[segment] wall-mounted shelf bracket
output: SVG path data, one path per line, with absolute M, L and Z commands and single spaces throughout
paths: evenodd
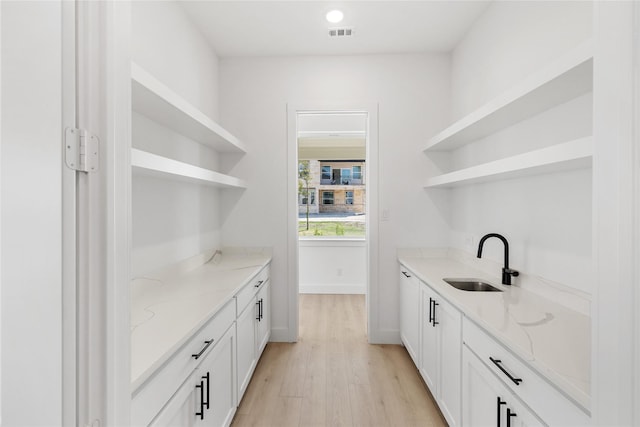
M 71 169 L 83 172 L 96 172 L 99 168 L 99 140 L 97 136 L 91 134 L 87 131 L 83 129 L 66 128 L 64 141 L 65 147 L 65 164 Z

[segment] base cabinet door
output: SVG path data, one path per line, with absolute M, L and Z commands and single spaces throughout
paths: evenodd
M 257 322 L 257 359 L 269 341 L 271 328 L 270 303 L 270 280 L 267 280 L 265 284 L 262 286 L 257 295 L 257 307 L 258 311 Z
M 203 393 L 205 401 L 200 409 L 204 412 L 199 422 L 207 426 L 229 426 L 237 408 L 235 388 L 236 375 L 235 364 L 235 328 L 231 327 L 215 346 L 197 370 L 203 382 Z
M 237 319 L 236 323 L 237 331 L 237 363 L 238 385 L 238 391 L 237 400 L 240 401 L 250 381 L 257 359 L 255 348 L 256 346 L 256 329 L 255 325 L 258 309 L 252 300 L 244 309 L 244 310 Z
M 420 283 L 415 276 L 400 264 L 400 314 L 400 328 L 401 338 L 409 354 L 413 360 L 416 366 L 420 366 L 420 289 Z
M 200 388 L 195 386 L 200 384 L 200 375 L 195 371 L 178 390 L 172 398 L 152 422 L 150 425 L 156 427 L 191 427 L 197 425 L 199 418 L 196 414 L 197 408 L 200 404 Z
M 434 324 L 433 318 L 434 304 L 434 294 L 429 287 L 422 285 L 422 328 L 422 347 L 420 369 L 421 375 L 435 398 L 437 398 L 438 370 L 438 357 L 439 353 L 438 344 L 438 324 Z
M 437 402 L 449 426 L 461 426 L 460 420 L 461 392 L 461 357 L 462 329 L 461 313 L 426 285 L 422 285 L 422 356 L 420 368 L 421 375 Z
M 440 298 L 435 304 L 434 316 L 438 333 L 438 366 L 439 370 L 437 400 L 445 418 L 450 426 L 459 426 L 461 415 L 461 362 L 462 340 L 462 324 L 461 313 L 454 307 Z
M 517 397 L 512 394 L 469 348 L 464 345 L 462 352 L 463 367 L 462 372 L 463 377 L 462 416 L 463 424 L 468 426 L 507 427 L 531 427 L 544 425 Z

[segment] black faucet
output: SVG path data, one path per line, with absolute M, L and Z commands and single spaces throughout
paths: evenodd
M 482 237 L 479 242 L 478 250 L 477 254 L 477 258 L 481 258 L 484 242 L 491 237 L 495 237 L 499 239 L 503 242 L 504 246 L 504 266 L 502 269 L 502 284 L 507 285 L 511 285 L 511 276 L 515 277 L 519 275 L 519 272 L 515 270 L 509 268 L 509 248 L 507 240 L 501 235 L 496 233 L 489 233 Z

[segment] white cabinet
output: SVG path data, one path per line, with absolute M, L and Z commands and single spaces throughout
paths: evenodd
M 507 390 L 525 404 L 545 425 L 578 426 L 587 426 L 591 424 L 589 415 L 544 378 L 534 371 L 524 362 L 471 321 L 465 318 L 463 326 L 463 335 L 464 347 L 469 349 L 492 376 L 500 380 L 503 388 Z M 468 356 L 464 363 L 463 382 L 463 404 L 465 414 L 478 405 L 475 401 L 479 398 L 477 394 L 468 391 L 469 379 Z
M 226 426 L 230 425 L 237 407 L 235 388 L 236 384 L 235 357 L 236 342 L 235 330 L 232 326 L 226 334 L 216 345 L 200 366 L 198 372 L 202 381 L 199 388 L 202 392 L 202 396 L 206 399 L 206 403 L 200 403 L 198 412 L 203 425 L 210 426 Z
M 235 391 L 235 372 L 234 368 L 235 352 L 235 329 L 231 326 L 223 337 L 206 354 L 199 366 L 179 389 L 150 425 L 159 427 L 208 426 L 229 426 L 236 411 Z
M 461 380 L 460 376 L 461 364 L 461 313 L 428 286 L 421 283 L 422 293 L 422 345 L 420 371 L 450 427 L 460 425 Z
M 237 400 L 240 401 L 250 381 L 257 360 L 256 353 L 256 329 L 255 324 L 256 320 L 256 307 L 253 303 L 249 303 L 238 317 L 236 321 L 237 335 L 237 378 L 238 395 Z
M 419 354 L 420 346 L 420 281 L 408 270 L 404 266 L 400 265 L 401 272 L 400 277 L 400 302 L 401 306 L 400 315 L 400 329 L 401 339 L 414 362 L 418 367 L 420 364 Z
M 271 326 L 270 305 L 270 280 L 267 280 L 265 284 L 261 288 L 258 293 L 256 298 L 256 302 L 258 310 L 257 322 L 257 354 L 260 355 L 264 349 L 270 337 Z
M 238 292 L 234 297 L 236 301 L 238 316 L 236 320 L 237 340 L 237 401 L 239 405 L 249 383 L 260 356 L 270 337 L 270 291 L 269 266 L 267 266 L 249 283 Z
M 462 420 L 465 425 L 496 427 L 528 427 L 545 425 L 499 380 L 467 346 L 463 346 L 462 354 L 463 392 Z

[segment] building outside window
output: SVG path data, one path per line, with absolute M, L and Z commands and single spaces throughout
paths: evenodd
M 362 178 L 362 167 L 360 166 L 354 166 L 352 167 L 353 173 L 353 179 L 356 180 L 361 180 Z
M 332 191 L 323 191 L 322 194 L 322 204 L 325 205 L 333 205 L 334 203 L 334 192 Z
M 341 184 L 344 185 L 349 185 L 351 180 L 351 172 L 352 172 L 351 168 L 344 168 L 342 169 L 341 170 Z
M 331 167 L 329 166 L 322 166 L 321 175 L 321 179 L 324 180 L 331 180 Z
M 315 205 L 315 188 L 310 187 L 309 190 L 309 197 L 305 196 L 303 193 L 299 193 L 299 204 L 302 205 L 310 204 L 311 205 Z M 310 202 L 308 203 L 309 198 L 310 198 Z
M 349 205 L 353 205 L 354 201 L 353 195 L 353 191 L 346 191 L 345 194 L 345 204 Z

